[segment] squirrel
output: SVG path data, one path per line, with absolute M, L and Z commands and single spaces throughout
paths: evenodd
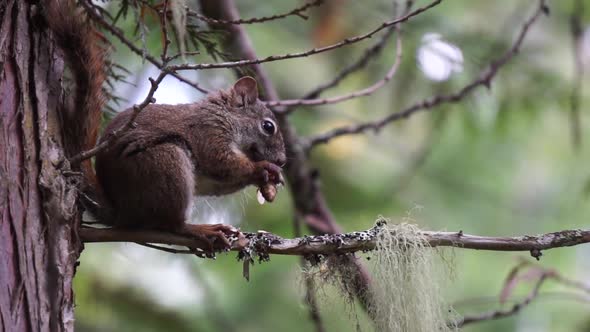
M 281 171 L 286 162 L 285 146 L 274 115 L 258 98 L 257 82 L 251 77 L 241 77 L 230 89 L 211 93 L 204 100 L 190 104 L 172 105 L 150 104 L 138 114 L 131 129 L 122 132 L 103 150 L 96 154 L 94 172 L 88 159 L 79 166 L 101 205 L 99 221 L 108 225 L 129 230 L 159 230 L 196 237 L 207 242 L 210 250 L 230 247 L 228 236 L 240 234 L 234 227 L 222 224 L 188 224 L 194 196 L 224 195 L 235 192 L 249 185 L 256 185 L 266 201 L 273 201 L 277 185 L 283 182 Z M 64 55 L 74 78 L 75 93 L 73 106 L 63 112 L 64 144 L 67 156 L 71 157 L 95 146 L 105 98 L 101 88 L 105 77 L 105 51 L 100 47 L 98 34 L 77 10 L 74 0 L 53 0 L 48 2 L 46 10 L 47 23 Z M 101 141 L 129 122 L 134 109 L 128 109 L 115 116 L 105 129 Z

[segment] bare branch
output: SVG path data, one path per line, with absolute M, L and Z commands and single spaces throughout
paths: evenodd
M 402 56 L 402 50 L 401 33 L 399 29 L 396 29 L 398 32 L 396 44 L 396 55 L 393 64 L 386 74 L 384 78 L 376 82 L 367 88 L 342 95 L 328 98 L 314 99 L 296 99 L 290 100 L 268 101 L 264 103 L 270 107 L 286 106 L 317 105 L 324 105 L 337 103 L 356 98 L 370 95 L 382 87 L 394 77 L 400 65 Z M 285 112 L 287 111 L 282 111 L 276 110 L 276 112 Z M 293 110 L 288 108 L 284 110 Z
M 522 259 L 520 263 L 515 266 L 511 271 L 507 279 L 507 282 L 515 283 L 516 282 L 529 279 L 536 279 L 533 289 L 529 293 L 523 300 L 516 303 L 509 308 L 494 310 L 478 314 L 464 316 L 457 326 L 462 327 L 468 324 L 497 319 L 508 317 L 518 313 L 540 295 L 539 292 L 542 285 L 546 280 L 551 279 L 561 284 L 578 290 L 585 293 L 590 294 L 590 286 L 582 282 L 565 277 L 553 269 L 549 269 L 533 263 L 528 260 Z M 518 273 L 524 268 L 528 268 L 524 275 L 519 278 Z M 506 294 L 501 294 L 500 298 L 501 302 L 505 301 L 501 298 Z
M 297 16 L 307 21 L 308 17 L 302 13 L 313 7 L 320 6 L 324 0 L 316 0 L 305 3 L 305 4 L 290 11 L 282 14 L 277 14 L 269 16 L 260 17 L 256 17 L 247 19 L 225 20 L 215 19 L 202 15 L 191 10 L 187 8 L 189 15 L 194 16 L 203 21 L 209 24 L 231 24 L 235 25 L 246 24 L 261 23 L 285 18 L 291 16 Z
M 329 89 L 336 86 L 344 79 L 354 72 L 363 68 L 368 64 L 369 60 L 379 54 L 384 47 L 388 39 L 395 30 L 395 27 L 390 27 L 381 37 L 379 41 L 365 50 L 359 59 L 340 71 L 338 75 L 331 80 L 323 84 L 322 84 L 305 94 L 301 99 L 312 99 L 317 98 L 320 94 Z
M 392 26 L 386 30 L 386 31 L 375 44 L 365 50 L 361 56 L 354 62 L 343 69 L 331 80 L 320 85 L 307 93 L 299 99 L 316 99 L 320 94 L 329 89 L 338 85 L 343 80 L 351 74 L 365 67 L 373 57 L 377 56 L 383 49 L 388 39 L 399 26 Z M 407 14 L 411 9 L 413 2 L 408 0 L 403 15 Z M 283 113 L 288 114 L 295 110 L 294 106 L 289 108 L 276 109 L 276 111 L 282 110 Z
M 304 257 L 313 257 L 319 255 L 334 255 L 375 250 L 379 232 L 387 231 L 396 232 L 383 227 L 383 223 L 378 222 L 376 226 L 366 231 L 316 236 L 307 236 L 291 239 L 284 239 L 267 232 L 245 233 L 246 241 L 234 241 L 231 250 L 241 252 L 247 248 L 254 248 L 254 254 L 268 258 L 268 254 L 289 255 L 298 255 Z M 590 243 L 590 230 L 566 230 L 533 236 L 499 237 L 490 237 L 464 234 L 463 232 L 441 232 L 423 231 L 418 237 L 426 240 L 431 247 L 446 246 L 467 249 L 501 251 L 529 251 L 536 259 L 541 255 L 541 251 L 551 249 Z M 82 227 L 79 232 L 81 240 L 87 243 L 94 242 L 135 242 L 142 245 L 169 252 L 195 254 L 200 257 L 205 257 L 206 244 L 200 239 L 167 233 L 152 231 L 129 231 L 110 229 L 101 229 Z M 544 269 L 533 263 L 526 261 L 520 263 L 507 280 L 510 283 L 520 268 L 531 266 L 534 270 L 532 276 L 538 278 L 534 287 L 525 299 L 506 309 L 499 309 L 473 315 L 466 315 L 458 322 L 452 323 L 461 327 L 468 324 L 507 317 L 518 313 L 538 296 L 541 285 L 550 278 L 562 284 L 590 294 L 590 286 L 563 276 L 551 269 Z M 310 303 L 311 313 L 318 331 L 322 330 L 321 318 L 314 303 Z M 189 247 L 188 250 L 163 247 L 152 243 Z
M 211 63 L 191 64 L 187 64 L 175 65 L 170 67 L 171 71 L 213 69 L 220 68 L 231 68 L 257 64 L 276 61 L 309 56 L 325 52 L 362 41 L 371 37 L 383 29 L 405 22 L 435 6 L 442 2 L 442 0 L 436 0 L 428 5 L 419 8 L 406 15 L 390 21 L 384 22 L 376 28 L 365 34 L 345 39 L 342 41 L 331 45 L 302 52 L 284 54 L 280 55 L 273 55 L 263 58 L 247 59 L 230 62 Z
M 144 100 L 139 104 L 133 105 L 133 114 L 127 123 L 121 127 L 109 133 L 106 133 L 105 139 L 100 143 L 90 150 L 84 151 L 70 159 L 70 163 L 75 164 L 92 157 L 107 147 L 120 135 L 130 129 L 135 127 L 136 125 L 135 121 L 140 112 L 151 103 L 155 103 L 154 95 L 161 81 L 170 73 L 164 68 L 156 79 L 149 78 L 151 85 L 150 89 Z
M 373 121 L 337 128 L 322 134 L 309 138 L 307 145 L 308 149 L 319 144 L 324 144 L 337 137 L 345 135 L 361 134 L 369 130 L 378 131 L 387 125 L 395 121 L 408 118 L 416 112 L 430 110 L 444 103 L 455 103 L 460 101 L 478 87 L 481 86 L 489 87 L 492 80 L 501 68 L 515 56 L 518 54 L 525 37 L 533 23 L 543 14 L 548 12 L 546 0 L 539 0 L 539 5 L 534 13 L 524 24 L 511 48 L 506 51 L 503 55 L 491 63 L 483 70 L 479 74 L 476 79 L 454 94 L 436 96 L 413 105 L 399 112 L 391 114 L 379 120 Z
M 511 307 L 507 309 L 502 309 L 494 310 L 487 312 L 479 314 L 466 316 L 462 318 L 462 320 L 456 323 L 457 327 L 462 327 L 469 324 L 479 322 L 503 318 L 511 316 L 516 314 L 522 310 L 523 308 L 527 306 L 538 296 L 540 288 L 544 282 L 547 278 L 547 275 L 544 275 L 540 278 L 539 278 L 534 287 L 524 300 L 515 304 Z
M 144 52 L 139 48 L 130 40 L 126 38 L 124 32 L 105 20 L 94 8 L 90 0 L 85 1 L 80 1 L 79 4 L 83 7 L 90 18 L 118 39 L 122 43 L 127 46 L 130 50 L 148 61 L 161 70 L 165 67 L 165 64 L 153 56 Z M 175 72 L 170 71 L 170 75 L 187 84 L 201 92 L 206 94 L 210 91 L 202 87 L 197 83 L 190 80 Z
M 168 8 L 168 0 L 164 0 L 163 5 L 163 9 L 161 13 L 159 13 L 160 22 L 162 31 L 163 45 L 163 47 L 161 55 L 162 64 L 165 65 L 169 60 L 168 54 L 168 50 L 170 43 L 171 43 L 169 37 L 168 39 L 167 19 L 167 15 L 166 15 Z
M 432 248 L 444 246 L 465 249 L 500 251 L 529 251 L 536 257 L 540 256 L 541 251 L 558 248 L 590 243 L 590 230 L 573 229 L 531 236 L 499 237 L 491 237 L 465 234 L 461 232 L 446 232 L 422 231 L 421 234 Z M 380 226 L 376 226 L 366 231 L 326 235 L 308 236 L 290 239 L 284 239 L 270 233 L 246 233 L 246 242 L 238 244 L 234 242 L 231 251 L 238 251 L 251 244 L 259 238 L 270 239 L 268 245 L 265 249 L 267 254 L 288 255 L 324 255 L 350 253 L 375 249 L 376 241 L 375 235 L 380 231 Z M 206 244 L 196 239 L 164 232 L 150 231 L 127 231 L 108 228 L 94 228 L 82 227 L 79 233 L 83 242 L 128 242 L 176 245 L 206 250 Z

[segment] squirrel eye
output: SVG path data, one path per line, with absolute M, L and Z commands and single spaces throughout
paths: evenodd
M 261 124 L 261 128 L 264 134 L 269 135 L 274 135 L 276 132 L 276 127 L 275 122 L 269 119 L 264 119 Z

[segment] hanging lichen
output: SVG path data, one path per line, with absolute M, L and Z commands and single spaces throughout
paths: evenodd
M 371 303 L 368 309 L 376 331 L 409 332 L 455 331 L 454 321 L 455 313 L 446 302 L 442 293 L 444 283 L 449 280 L 450 271 L 441 254 L 435 249 L 430 247 L 417 226 L 406 223 L 395 225 L 387 224 L 387 220 L 380 218 L 375 229 L 380 230 L 375 234 L 376 248 L 368 254 L 371 270 Z M 309 268 L 304 271 L 305 278 L 314 278 L 317 285 L 331 285 L 336 287 L 349 308 L 354 301 L 355 290 L 353 283 L 356 269 L 349 264 L 351 256 L 347 254 L 326 257 L 318 256 L 308 259 L 315 268 Z M 355 310 L 349 310 L 352 319 L 358 321 Z M 320 297 L 325 297 L 320 287 Z
M 377 244 L 376 249 L 372 254 L 372 259 L 374 266 L 372 277 L 372 295 L 373 303 L 370 309 L 378 331 L 424 332 L 435 331 L 452 331 L 457 329 L 452 324 L 453 309 L 445 302 L 441 287 L 448 278 L 449 272 L 441 262 L 441 257 L 436 250 L 430 247 L 417 226 L 411 224 L 403 223 L 398 225 L 388 225 L 377 236 Z

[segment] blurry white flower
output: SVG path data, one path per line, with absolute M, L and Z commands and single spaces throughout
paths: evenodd
M 422 37 L 421 44 L 417 51 L 417 59 L 419 67 L 427 78 L 434 81 L 443 81 L 448 80 L 453 73 L 460 73 L 463 69 L 463 58 L 462 51 L 455 45 L 443 40 L 440 34 L 434 33 L 427 33 Z

